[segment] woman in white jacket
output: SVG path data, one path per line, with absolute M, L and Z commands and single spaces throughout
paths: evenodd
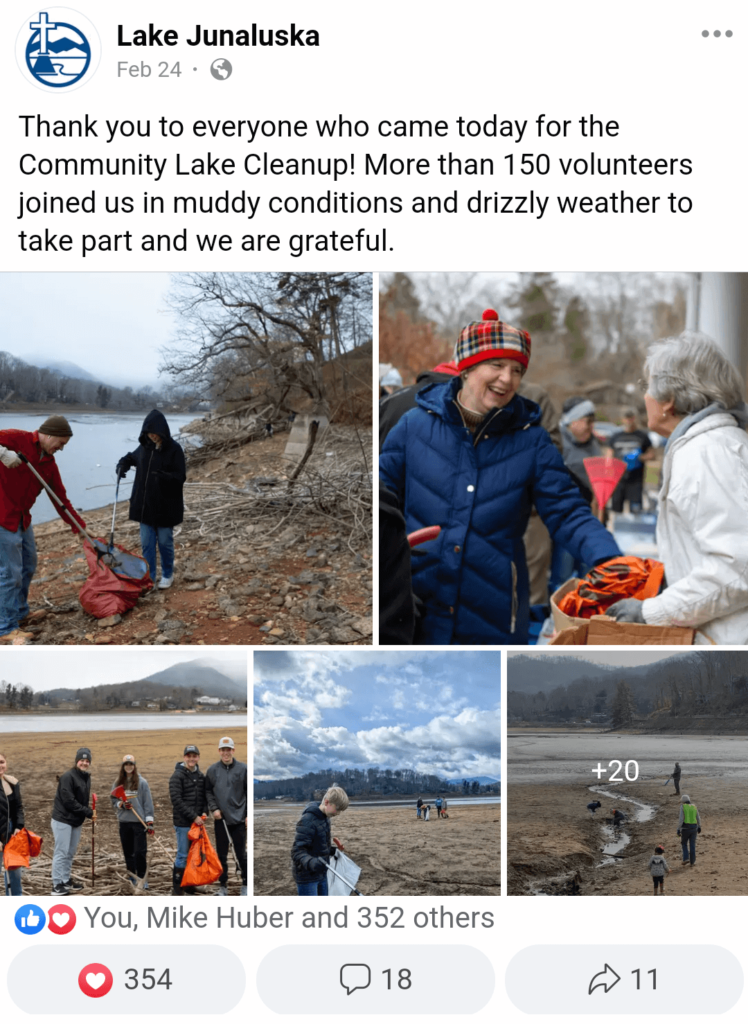
M 610 607 L 607 613 L 621 621 L 697 628 L 695 643 L 748 644 L 748 435 L 745 430 L 748 419 L 741 378 L 730 362 L 710 339 L 698 333 L 689 332 L 653 344 L 645 364 L 645 401 L 650 429 L 668 438 L 664 460 L 657 529 L 658 556 L 664 562 L 666 587 L 659 596 L 645 600 L 625 599 Z

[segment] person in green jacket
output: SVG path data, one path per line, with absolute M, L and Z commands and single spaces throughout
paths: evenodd
M 691 801 L 688 795 L 684 794 L 681 799 L 681 803 L 677 835 L 681 838 L 683 864 L 689 863 L 694 867 L 696 859 L 696 837 L 701 831 L 701 824 L 700 817 L 697 807 Z

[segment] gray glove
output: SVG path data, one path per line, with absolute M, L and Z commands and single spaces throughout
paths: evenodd
M 13 469 L 22 465 L 23 463 L 19 456 L 14 452 L 0 445 L 0 461 L 6 468 Z
M 639 623 L 645 624 L 642 610 L 643 602 L 637 599 L 630 598 L 621 600 L 610 606 L 604 613 L 620 622 Z

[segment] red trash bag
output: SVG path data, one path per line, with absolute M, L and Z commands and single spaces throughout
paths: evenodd
M 43 838 L 23 827 L 22 829 L 8 840 L 3 849 L 3 861 L 6 871 L 21 867 L 28 868 L 30 858 L 39 856 L 42 846 Z
M 205 827 L 193 824 L 188 833 L 188 838 L 192 841 L 181 883 L 182 887 L 207 885 L 217 880 L 223 872 L 223 867 L 217 854 L 212 846 Z
M 135 606 L 140 596 L 153 588 L 146 561 L 115 544 L 114 559 L 120 559 L 119 565 L 107 566 L 102 556 L 107 554 L 105 545 L 98 551 L 85 539 L 83 545 L 90 575 L 80 591 L 79 600 L 84 610 L 99 619 L 126 612 Z
M 610 560 L 590 570 L 577 586 L 558 602 L 558 608 L 571 618 L 588 618 L 605 613 L 609 606 L 625 598 L 644 600 L 658 595 L 664 576 L 664 564 L 654 559 L 642 559 L 635 556 L 622 556 Z

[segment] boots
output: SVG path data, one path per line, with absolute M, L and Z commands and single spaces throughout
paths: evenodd
M 183 890 L 181 887 L 181 882 L 184 871 L 184 868 L 178 868 L 174 865 L 173 869 L 172 884 L 173 884 L 172 891 L 172 895 L 179 896 L 183 895 Z

